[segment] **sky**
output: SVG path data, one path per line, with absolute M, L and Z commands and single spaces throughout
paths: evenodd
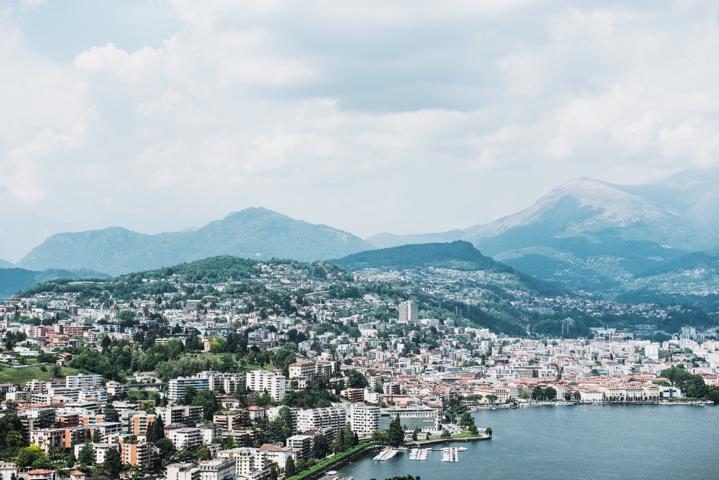
M 474 0 L 408 1 L 145 0 L 0 0 L 0 258 L 16 261 L 50 234 L 119 225 L 147 233 L 187 229 L 251 206 L 263 206 L 306 221 L 326 224 L 366 237 L 379 232 L 410 233 L 440 231 L 488 222 L 526 207 L 557 185 L 584 176 L 627 185 L 655 181 L 682 169 L 719 165 L 719 3 L 713 0 L 645 1 Z

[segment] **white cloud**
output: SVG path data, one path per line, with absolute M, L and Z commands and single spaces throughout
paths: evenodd
M 29 47 L 16 12 L 0 12 L 0 59 L 7 68 L 0 85 L 0 199 L 21 209 L 28 203 L 85 225 L 119 224 L 159 230 L 199 223 L 230 210 L 261 203 L 288 213 L 367 234 L 380 230 L 436 230 L 486 221 L 524 206 L 553 185 L 582 174 L 622 182 L 651 180 L 678 168 L 719 163 L 719 87 L 719 65 L 713 59 L 719 47 L 718 7 L 711 2 L 636 4 L 551 1 L 351 2 L 208 1 L 168 0 L 167 5 L 181 21 L 181 28 L 152 45 L 130 49 L 122 38 L 102 38 L 86 45 L 68 64 L 52 60 Z M 105 207 L 98 209 L 95 198 L 105 198 Z

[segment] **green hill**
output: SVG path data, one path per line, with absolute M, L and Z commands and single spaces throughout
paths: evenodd
M 99 273 L 85 270 L 83 271 L 72 271 L 56 269 L 52 269 L 41 271 L 35 271 L 18 268 L 2 268 L 0 271 L 0 300 L 8 298 L 21 291 L 25 290 L 38 284 L 52 280 L 65 279 L 73 279 L 106 277 L 108 276 Z

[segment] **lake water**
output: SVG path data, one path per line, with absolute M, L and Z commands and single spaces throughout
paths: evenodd
M 374 462 L 370 456 L 346 466 L 340 471 L 358 480 L 381 479 L 398 475 L 419 475 L 424 480 L 529 479 L 575 480 L 580 479 L 684 479 L 719 479 L 719 407 L 673 406 L 575 406 L 567 407 L 485 411 L 474 415 L 477 426 L 491 426 L 494 439 L 488 441 L 450 444 L 469 448 L 460 454 L 458 463 L 441 463 L 441 452 L 431 452 L 425 461 L 409 460 L 409 453 L 401 453 L 387 462 Z M 438 449 L 448 445 L 434 445 Z

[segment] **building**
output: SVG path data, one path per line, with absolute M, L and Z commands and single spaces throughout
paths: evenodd
M 200 462 L 198 469 L 200 473 L 200 480 L 235 480 L 236 464 L 234 460 L 218 458 L 216 459 Z
M 363 402 L 365 397 L 365 392 L 364 388 L 347 388 L 341 392 L 341 395 L 346 398 L 352 403 Z
M 380 407 L 361 404 L 357 403 L 352 405 L 350 413 L 350 425 L 353 432 L 361 439 L 367 438 L 371 437 L 373 433 L 379 429 L 380 417 Z
M 71 389 L 82 389 L 86 390 L 101 387 L 103 379 L 102 375 L 96 374 L 78 374 L 76 375 L 70 375 L 66 377 L 66 388 Z
M 227 459 L 235 461 L 235 478 L 239 480 L 262 478 L 265 472 L 266 464 L 263 456 L 257 448 L 244 447 L 219 451 L 218 456 L 219 459 Z
M 167 466 L 166 471 L 166 480 L 200 480 L 200 472 L 198 467 L 191 463 L 175 463 Z
M 310 378 L 314 377 L 315 373 L 315 364 L 310 361 L 299 361 L 289 365 L 288 370 L 289 375 L 289 379 L 306 378 Z
M 438 431 L 440 422 L 439 413 L 436 409 L 425 406 L 414 406 L 410 407 L 397 407 L 380 409 L 380 418 L 379 429 L 388 429 L 392 420 L 399 416 L 402 427 L 406 430 Z
M 213 422 L 219 432 L 230 432 L 243 429 L 246 427 L 250 426 L 250 418 L 249 411 L 245 409 L 240 409 L 236 410 L 233 410 L 229 412 L 213 415 Z
M 203 408 L 200 406 L 169 406 L 167 407 L 158 407 L 155 409 L 156 415 L 161 417 L 165 426 L 178 425 L 186 425 L 193 426 L 201 422 L 203 418 Z
M 272 462 L 277 465 L 280 469 L 284 471 L 287 460 L 292 457 L 292 452 L 290 448 L 281 447 L 271 444 L 263 444 L 260 448 L 260 453 L 265 461 Z
M 196 390 L 205 390 L 209 389 L 209 378 L 197 377 L 179 377 L 169 381 L 168 392 L 168 398 L 171 400 L 176 402 L 183 398 L 188 388 L 193 388 Z
M 139 436 L 146 436 L 148 429 L 152 424 L 155 421 L 156 415 L 141 411 L 129 413 L 127 432 L 132 435 Z
M 347 411 L 342 407 L 328 407 L 324 408 L 302 409 L 297 412 L 297 431 L 301 433 L 313 430 L 317 431 L 332 437 L 343 427 L 347 424 Z
M 402 302 L 399 307 L 399 318 L 398 323 L 404 324 L 413 323 L 419 323 L 418 311 L 418 307 L 416 302 L 412 300 L 407 300 L 409 301 Z
M 237 373 L 230 373 L 207 371 L 196 374 L 196 377 L 208 379 L 208 388 L 214 392 L 223 392 L 227 394 L 234 394 L 238 392 L 244 392 L 246 385 L 246 378 L 245 374 Z
M 311 454 L 313 438 L 311 435 L 304 435 L 298 434 L 287 438 L 286 442 L 286 446 L 294 452 L 297 458 L 309 458 Z
M 203 440 L 201 432 L 199 428 L 189 427 L 174 429 L 166 432 L 166 436 L 170 439 L 177 450 L 200 447 L 203 443 Z
M 134 442 L 132 443 L 124 442 L 120 444 L 121 460 L 123 464 L 137 466 L 143 468 L 149 465 L 152 459 L 152 445 L 146 442 Z
M 259 393 L 265 392 L 269 394 L 272 399 L 278 401 L 283 399 L 286 393 L 287 381 L 284 376 L 271 372 L 263 370 L 254 370 L 246 374 L 246 386 L 248 390 Z
M 0 480 L 11 480 L 17 477 L 17 464 L 10 462 L 0 462 Z
M 95 457 L 95 463 L 99 464 L 104 463 L 108 450 L 112 449 L 117 450 L 119 449 L 119 445 L 115 444 L 103 443 L 89 443 L 89 444 L 93 450 Z M 74 454 L 76 458 L 79 458 L 80 452 L 85 446 L 85 444 L 76 444 L 74 447 Z
M 57 470 L 41 469 L 34 469 L 27 472 L 27 480 L 58 480 L 58 474 Z

